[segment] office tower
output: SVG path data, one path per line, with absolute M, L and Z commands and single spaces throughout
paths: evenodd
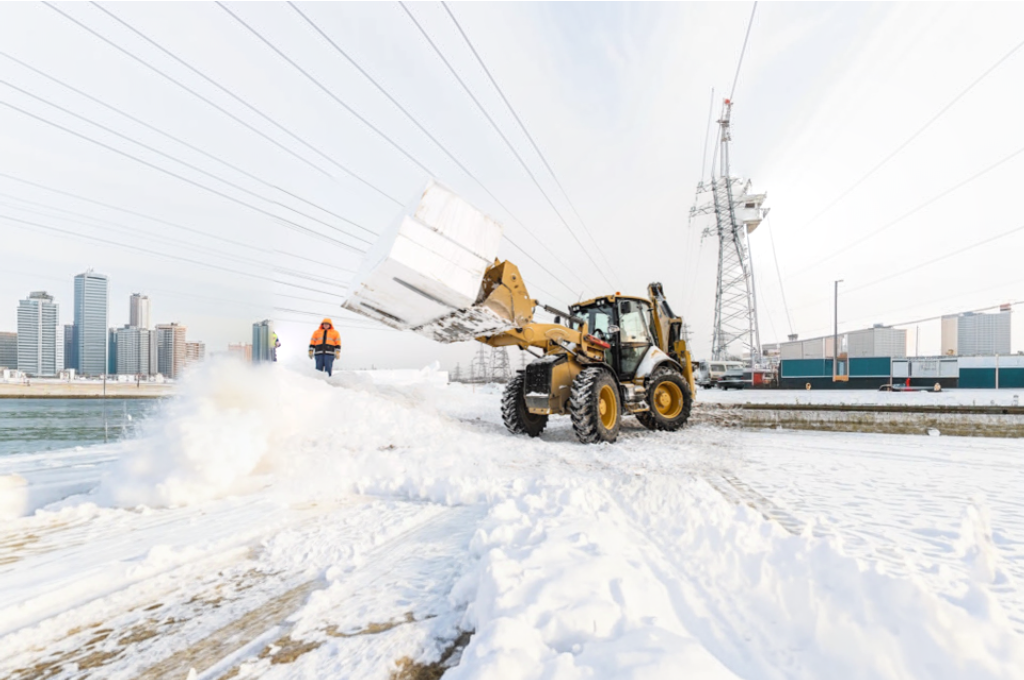
M 1010 305 L 1005 305 L 999 313 L 988 314 L 970 313 L 961 314 L 957 319 L 957 353 L 961 356 L 986 356 L 1011 354 L 1011 316 Z
M 17 349 L 17 362 L 19 370 L 30 376 L 41 376 L 55 377 L 63 367 L 63 356 L 58 357 L 58 352 L 62 353 L 62 343 L 57 331 L 59 319 L 59 305 L 53 301 L 53 297 L 45 292 L 32 292 L 27 299 L 19 301 L 18 314 Z
M 157 373 L 157 361 L 153 358 L 157 348 L 156 331 L 126 326 L 116 330 L 117 361 L 116 373 L 126 375 L 140 375 L 147 376 Z
M 185 342 L 185 366 L 190 366 L 205 359 L 205 343 L 201 342 Z
M 273 334 L 273 322 L 269 320 L 264 320 L 253 324 L 252 344 L 252 350 L 251 354 L 253 363 L 266 362 L 271 361 L 273 356 L 271 339 Z
M 174 323 L 169 324 L 158 324 L 156 328 L 158 345 L 158 372 L 169 378 L 174 379 L 180 377 L 185 365 L 186 351 L 186 335 L 187 327 Z
M 228 353 L 236 356 L 247 363 L 252 363 L 252 345 L 248 343 L 233 343 L 228 345 Z
M 109 341 L 108 318 L 108 277 L 89 270 L 76 276 L 74 282 L 74 324 L 77 330 L 77 368 L 79 373 L 86 376 L 98 376 L 108 372 L 108 347 Z
M 129 326 L 144 329 L 149 329 L 150 323 L 150 302 L 149 297 L 138 293 L 133 293 L 130 299 L 130 313 Z
M 106 372 L 109 376 L 117 373 L 117 329 L 111 327 L 108 331 L 107 367 Z
M 77 370 L 77 350 L 76 329 L 74 324 L 66 324 L 63 326 L 64 348 L 64 368 Z
M 17 369 L 18 365 L 17 332 L 0 332 L 0 368 Z

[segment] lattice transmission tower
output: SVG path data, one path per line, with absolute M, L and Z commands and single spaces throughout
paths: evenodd
M 491 382 L 507 383 L 511 379 L 512 373 L 506 347 L 497 347 L 492 349 L 491 356 L 490 370 L 489 374 Z
M 468 382 L 475 383 L 488 383 L 490 378 L 489 374 L 490 362 L 486 350 L 490 348 L 486 345 L 481 344 L 470 365 L 470 374 Z
M 730 122 L 732 102 L 725 98 L 720 119 L 718 141 L 709 181 L 701 180 L 697 188 L 697 205 L 691 208 L 690 217 L 713 215 L 715 224 L 702 230 L 702 240 L 713 235 L 718 239 L 718 259 L 715 313 L 712 343 L 712 360 L 739 360 L 747 351 L 751 367 L 760 362 L 762 356 L 757 318 L 753 266 L 748 238 L 768 212 L 761 206 L 767 194 L 751 194 L 751 181 L 730 176 L 729 144 L 731 140 Z M 711 199 L 701 203 L 701 194 L 709 194 Z

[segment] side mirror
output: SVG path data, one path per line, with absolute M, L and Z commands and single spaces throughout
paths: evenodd
M 621 329 L 618 326 L 612 325 L 608 327 L 608 332 L 611 333 L 619 333 Z

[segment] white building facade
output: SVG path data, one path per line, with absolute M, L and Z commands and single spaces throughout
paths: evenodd
M 90 270 L 74 278 L 74 314 L 78 357 L 77 366 L 78 374 L 86 376 L 99 376 L 108 372 L 108 280 L 106 276 Z
M 27 299 L 19 301 L 18 313 L 17 350 L 17 366 L 19 371 L 31 377 L 56 377 L 63 368 L 63 332 L 58 332 L 59 318 L 59 305 L 54 302 L 54 298 L 45 292 L 32 292 Z

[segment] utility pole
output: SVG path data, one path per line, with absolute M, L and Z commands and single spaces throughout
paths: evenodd
M 834 382 L 837 375 L 839 349 L 838 340 L 838 285 L 844 281 L 842 280 L 836 280 L 834 283 L 834 327 L 833 350 L 833 380 Z

